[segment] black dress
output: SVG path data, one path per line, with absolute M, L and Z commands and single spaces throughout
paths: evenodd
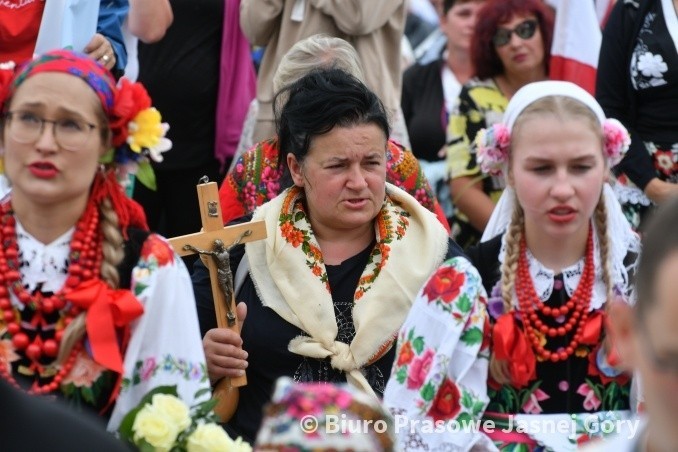
M 573 355 L 566 360 L 555 363 L 536 360 L 536 377 L 522 388 L 496 384 L 491 378 L 488 384 L 488 393 L 490 401 L 486 411 L 490 413 L 522 414 L 579 413 L 629 409 L 630 378 L 625 374 L 616 372 L 617 376 L 607 376 L 599 367 L 599 351 L 605 335 L 604 328 L 601 328 L 597 341 L 593 344 L 580 344 Z M 478 270 L 488 295 L 488 309 L 492 326 L 503 312 L 501 293 L 499 288 L 500 274 L 499 258 L 502 236 L 500 235 L 493 239 L 470 248 L 467 252 L 471 261 Z M 564 283 L 564 274 L 554 275 L 553 289 L 545 304 L 554 308 L 562 306 L 570 299 Z M 548 338 L 544 348 L 554 351 L 566 346 L 572 338 L 571 333 L 562 338 L 556 339 Z M 558 327 L 557 319 L 541 317 L 542 321 Z M 605 308 L 590 311 L 590 317 Z M 581 271 L 569 266 L 565 271 Z M 517 319 L 518 326 L 522 329 L 522 323 Z

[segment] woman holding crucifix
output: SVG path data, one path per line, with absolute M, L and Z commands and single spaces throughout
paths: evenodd
M 261 422 L 262 408 L 270 400 L 277 377 L 289 376 L 298 381 L 347 382 L 371 394 L 381 395 L 393 362 L 393 341 L 423 281 L 446 257 L 462 254 L 435 215 L 402 190 L 386 182 L 386 153 L 389 128 L 385 110 L 378 98 L 354 77 L 338 69 L 311 72 L 279 93 L 289 100 L 277 110 L 280 159 L 285 162 L 284 177 L 292 180 L 292 186 L 256 210 L 252 219 L 266 221 L 267 239 L 232 249 L 232 270 L 246 253 L 250 272 L 236 296 L 241 319 L 248 312 L 239 337 L 229 330 L 217 328 L 206 269 L 198 263 L 193 278 L 211 380 L 239 376 L 247 369 L 248 385 L 240 389 L 240 403 L 228 426 L 233 433 L 252 440 Z

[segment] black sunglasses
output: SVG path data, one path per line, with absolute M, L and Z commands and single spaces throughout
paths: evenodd
M 493 43 L 496 47 L 502 47 L 510 42 L 512 34 L 514 33 L 519 37 L 524 40 L 532 38 L 536 31 L 538 24 L 537 20 L 529 19 L 519 24 L 513 29 L 499 28 L 496 32 L 492 39 Z

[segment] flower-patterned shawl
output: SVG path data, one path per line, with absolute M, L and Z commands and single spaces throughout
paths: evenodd
M 220 186 L 219 193 L 223 221 L 226 223 L 236 218 L 253 213 L 257 207 L 274 198 L 281 192 L 280 182 L 281 172 L 278 166 L 278 139 L 272 138 L 260 142 L 242 154 L 231 171 Z M 386 181 L 406 191 L 430 211 L 434 212 L 443 225 L 448 228 L 446 217 L 436 198 L 424 173 L 413 153 L 389 139 L 386 152 L 386 164 L 387 168 Z
M 331 358 L 332 367 L 346 372 L 348 382 L 370 393 L 374 393 L 359 369 L 377 358 L 389 347 L 403 322 L 419 288 L 440 263 L 446 254 L 448 243 L 448 233 L 432 214 L 407 193 L 387 183 L 385 203 L 375 220 L 376 243 L 355 291 L 353 316 L 356 334 L 350 346 L 336 340 L 338 328 L 322 253 L 315 238 L 303 206 L 303 189 L 292 187 L 258 209 L 252 220 L 266 220 L 267 239 L 246 244 L 246 251 L 250 266 L 250 272 L 258 294 L 264 305 L 272 309 L 285 320 L 307 333 L 292 340 L 289 345 L 290 352 L 313 358 Z
M 488 402 L 487 386 L 490 329 L 486 308 L 486 294 L 477 271 L 466 258 L 456 257 L 447 261 L 429 278 L 420 291 L 399 333 L 394 366 L 384 394 L 384 403 L 395 416 L 403 416 L 412 423 L 397 429 L 401 450 L 469 450 L 473 445 L 479 450 L 493 450 L 493 446 L 482 433 L 470 427 L 483 413 Z M 444 422 L 448 427 L 442 431 L 435 431 L 432 427 L 435 422 Z M 402 419 L 396 419 L 396 424 L 402 426 Z M 461 427 L 451 430 L 456 425 Z

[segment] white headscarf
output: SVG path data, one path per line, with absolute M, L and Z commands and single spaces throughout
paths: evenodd
M 607 231 L 610 242 L 609 264 L 612 271 L 613 283 L 622 283 L 626 286 L 628 282 L 628 270 L 624 264 L 624 259 L 629 252 L 640 253 L 640 240 L 638 235 L 633 231 L 624 214 L 611 186 L 605 182 L 602 195 L 605 203 L 608 218 L 607 223 Z M 517 91 L 510 101 L 504 114 L 503 121 L 511 133 L 518 117 L 528 106 L 539 99 L 549 96 L 563 96 L 572 98 L 579 101 L 591 109 L 594 113 L 602 127 L 606 119 L 603 110 L 593 96 L 583 89 L 571 82 L 557 81 L 544 81 L 529 84 Z M 490 218 L 482 236 L 481 242 L 487 241 L 506 232 L 513 212 L 516 198 L 514 190 L 508 186 L 503 192 Z

